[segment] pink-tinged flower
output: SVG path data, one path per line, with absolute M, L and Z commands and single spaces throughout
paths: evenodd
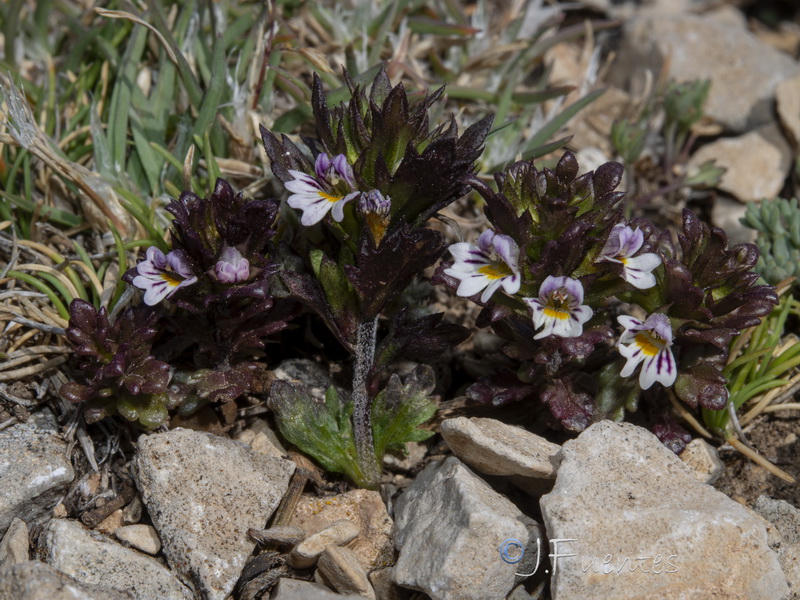
M 652 272 L 662 261 L 656 253 L 645 253 L 638 256 L 633 255 L 640 250 L 644 242 L 644 234 L 637 226 L 635 230 L 625 224 L 617 224 L 613 228 L 598 260 L 623 264 L 623 278 L 630 284 L 639 289 L 648 289 L 656 285 L 656 279 Z
M 344 219 L 344 205 L 359 195 L 359 191 L 355 190 L 355 181 L 353 171 L 343 154 L 337 155 L 331 160 L 327 154 L 322 153 L 317 156 L 315 164 L 315 176 L 294 170 L 288 170 L 294 179 L 285 183 L 285 188 L 293 194 L 287 200 L 290 207 L 302 210 L 301 225 L 310 226 L 320 222 L 330 210 L 335 221 L 340 222 Z
M 138 275 L 131 280 L 133 285 L 145 291 L 144 300 L 145 304 L 152 306 L 175 293 L 179 288 L 191 285 L 197 281 L 197 277 L 193 275 L 188 263 L 180 251 L 171 251 L 165 256 L 163 252 L 155 246 L 150 246 L 146 252 L 146 259 L 137 264 Z
M 217 280 L 221 283 L 238 283 L 247 280 L 250 274 L 249 262 L 236 248 L 228 247 L 221 254 L 218 261 L 215 265 L 215 272 Z
M 672 338 L 672 330 L 668 317 L 661 313 L 653 313 L 643 322 L 631 316 L 620 316 L 616 319 L 625 329 L 618 343 L 618 349 L 627 361 L 621 372 L 621 376 L 628 377 L 634 372 L 639 363 L 643 363 L 639 378 L 640 387 L 645 390 L 650 388 L 656 381 L 667 387 L 675 382 L 677 374 L 675 360 L 671 350 Z
M 582 285 L 578 280 L 563 276 L 559 277 L 548 276 L 540 287 L 538 298 L 522 298 L 532 308 L 532 318 L 536 329 L 544 327 L 533 339 L 538 339 L 551 335 L 562 337 L 577 337 L 581 335 L 583 324 L 592 317 L 593 311 L 589 306 L 583 305 L 584 291 Z
M 507 294 L 515 294 L 520 288 L 521 278 L 518 266 L 519 258 L 519 247 L 511 237 L 488 230 L 481 234 L 476 245 L 464 242 L 451 245 L 448 249 L 456 262 L 443 272 L 461 281 L 456 294 L 463 297 L 470 297 L 483 290 L 480 301 L 486 303 L 501 286 Z

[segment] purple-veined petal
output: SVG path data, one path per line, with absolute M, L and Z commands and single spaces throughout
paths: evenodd
M 620 248 L 617 253 L 618 256 L 629 257 L 636 253 L 640 249 L 644 242 L 644 234 L 638 227 L 634 230 L 628 226 L 624 226 L 619 233 L 619 240 Z
M 512 272 L 517 273 L 518 269 L 519 255 L 519 247 L 515 241 L 508 236 L 501 234 L 496 234 L 492 241 L 494 248 L 499 256 L 508 266 Z
M 477 244 L 480 249 L 485 252 L 488 253 L 492 247 L 492 242 L 496 234 L 491 230 L 487 230 L 482 232 L 477 241 Z
M 321 153 L 316 157 L 315 164 L 315 171 L 316 175 L 319 180 L 324 180 L 328 176 L 328 172 L 332 166 L 331 161 L 329 157 L 326 153 Z
M 476 264 L 489 264 L 491 260 L 489 255 L 481 250 L 475 245 L 465 242 L 459 242 L 450 246 L 449 250 L 455 261 L 453 268 L 464 267 L 461 263 Z
M 519 290 L 521 286 L 521 276 L 517 273 L 510 277 L 506 277 L 501 280 L 502 286 L 505 292 L 510 295 L 516 294 Z

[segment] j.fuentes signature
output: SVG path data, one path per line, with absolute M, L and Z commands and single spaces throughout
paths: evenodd
M 590 571 L 599 574 L 617 574 L 639 571 L 646 574 L 676 573 L 680 570 L 676 563 L 678 556 L 674 554 L 666 556 L 659 554 L 652 556 L 629 556 L 607 554 L 603 556 L 581 557 L 581 568 L 584 573 Z M 504 562 L 512 564 L 520 563 L 525 555 L 525 546 L 518 539 L 510 538 L 503 542 L 499 548 L 500 556 Z M 552 567 L 552 575 L 556 574 L 560 560 L 577 557 L 576 553 L 560 549 L 558 545 L 577 541 L 577 539 L 565 538 L 549 540 L 551 551 L 549 555 Z M 516 573 L 516 575 L 526 577 L 535 574 L 539 567 L 541 555 L 541 540 L 537 540 L 536 547 L 536 563 L 531 573 Z

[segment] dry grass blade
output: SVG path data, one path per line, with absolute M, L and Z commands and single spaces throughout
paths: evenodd
M 111 185 L 96 174 L 81 165 L 63 157 L 51 147 L 51 143 L 37 125 L 28 102 L 11 80 L 3 88 L 8 106 L 8 113 L 3 113 L 3 120 L 10 131 L 11 136 L 1 135 L 0 141 L 12 145 L 26 149 L 60 175 L 75 184 L 83 193 L 79 198 L 86 217 L 97 229 L 106 230 L 106 219 L 110 220 L 118 230 L 128 236 L 135 232 L 134 222 L 120 203 Z
M 100 8 L 94 8 L 95 12 L 101 16 L 113 19 L 123 19 L 131 21 L 143 26 L 152 32 L 158 38 L 166 52 L 171 62 L 177 66 L 180 66 L 177 58 L 170 45 L 161 33 L 155 27 L 129 12 L 117 10 L 111 10 Z
M 725 441 L 742 454 L 774 475 L 789 483 L 796 483 L 796 480 L 792 476 L 773 464 L 768 460 L 757 452 L 746 445 L 734 437 L 730 437 Z
M 6 372 L 0 372 L 0 381 L 7 381 L 20 379 L 33 376 L 47 371 L 64 363 L 69 359 L 65 356 L 59 356 L 42 363 L 24 368 Z

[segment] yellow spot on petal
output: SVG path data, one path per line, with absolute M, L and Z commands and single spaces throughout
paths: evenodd
M 570 318 L 570 311 L 561 310 L 551 307 L 545 307 L 543 311 L 546 317 L 554 318 L 560 320 L 566 320 Z
M 172 287 L 176 287 L 180 285 L 185 279 L 173 273 L 161 271 L 160 276 L 168 285 Z
M 329 201 L 330 202 L 334 203 L 339 201 L 345 196 L 333 196 L 321 191 L 318 191 L 319 195 L 324 199 Z
M 510 268 L 505 263 L 494 263 L 483 266 L 478 269 L 478 272 L 490 279 L 498 279 L 509 276 L 513 274 Z
M 664 348 L 664 343 L 653 335 L 647 332 L 641 332 L 635 335 L 635 342 L 645 355 L 650 356 L 655 356 Z

